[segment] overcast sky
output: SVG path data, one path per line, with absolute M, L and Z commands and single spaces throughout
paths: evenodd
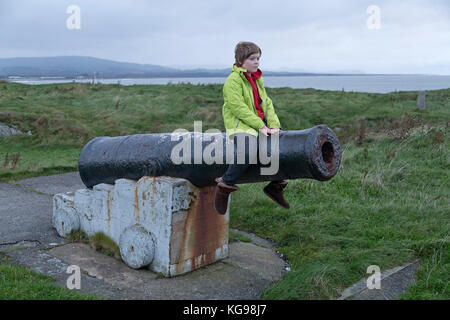
M 450 74 L 450 1 L 446 0 L 346 0 L 285 1 L 263 0 L 254 1 L 230 0 L 166 0 L 162 1 L 142 0 L 0 0 L 0 58 L 71 55 L 90 56 L 113 60 L 185 68 L 203 67 L 208 68 L 229 68 L 234 62 L 234 48 L 238 41 L 253 41 L 263 49 L 260 64 L 261 70 L 287 71 L 337 72 L 396 73 Z M 69 29 L 66 24 L 71 14 L 66 12 L 69 5 L 77 5 L 80 9 L 80 29 Z M 379 7 L 379 13 L 367 10 L 372 5 Z

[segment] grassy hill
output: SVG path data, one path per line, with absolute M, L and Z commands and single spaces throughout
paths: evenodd
M 326 124 L 337 133 L 343 150 L 342 164 L 339 172 L 331 181 L 293 180 L 286 189 L 286 197 L 292 208 L 289 212 L 279 207 L 262 193 L 263 183 L 242 185 L 241 190 L 232 196 L 230 227 L 252 232 L 275 241 L 291 263 L 291 272 L 264 292 L 262 297 L 269 299 L 332 299 L 338 297 L 344 288 L 367 276 L 366 271 L 369 265 L 379 265 L 382 271 L 419 258 L 421 262 L 418 280 L 402 298 L 407 299 L 449 299 L 450 267 L 449 235 L 450 231 L 449 200 L 450 191 L 449 154 L 450 89 L 427 91 L 427 106 L 425 110 L 417 110 L 417 92 L 401 92 L 382 94 L 283 88 L 267 88 L 284 129 L 306 129 L 318 124 Z M 193 131 L 194 120 L 203 120 L 203 130 L 214 128 L 224 130 L 221 112 L 222 102 L 222 85 L 96 85 L 77 83 L 41 85 L 32 86 L 2 82 L 0 86 L 0 122 L 18 126 L 22 132 L 32 131 L 33 135 L 18 135 L 0 140 L 0 177 L 3 181 L 77 170 L 78 155 L 85 143 L 95 136 L 114 136 L 141 133 L 171 132 L 179 127 Z
M 66 77 L 70 78 L 80 76 L 91 78 L 95 72 L 97 76 L 106 77 L 132 77 L 155 76 L 162 74 L 168 75 L 180 72 L 179 70 L 155 65 L 143 64 L 120 62 L 92 57 L 84 56 L 56 56 L 54 57 L 29 57 L 7 58 L 0 58 L 0 75 L 31 77 L 47 76 L 54 77 Z

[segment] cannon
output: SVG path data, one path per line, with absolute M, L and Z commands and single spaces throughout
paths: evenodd
M 210 135 L 194 132 L 186 132 L 176 135 L 167 133 L 159 134 L 138 134 L 115 137 L 97 137 L 91 140 L 85 145 L 80 154 L 78 167 L 81 179 L 88 188 L 100 183 L 114 184 L 115 180 L 122 178 L 137 180 L 145 176 L 167 176 L 187 179 L 196 187 L 203 187 L 215 185 L 214 179 L 223 175 L 227 168 L 227 152 L 231 147 L 225 133 Z M 261 175 L 259 169 L 261 165 L 250 166 L 237 183 L 248 183 L 288 179 L 313 179 L 321 181 L 326 181 L 332 178 L 338 171 L 341 159 L 341 150 L 339 142 L 334 132 L 325 125 L 318 125 L 308 129 L 300 130 L 281 131 L 279 135 L 278 147 L 279 153 L 279 169 L 276 174 L 268 175 Z M 209 163 L 202 161 L 202 154 L 207 148 L 211 148 L 211 144 L 222 144 L 221 150 L 225 150 L 220 157 L 220 161 Z M 173 151 L 183 138 L 187 141 L 189 154 L 186 161 L 179 163 L 173 163 Z M 272 143 L 270 135 L 267 139 L 267 150 L 271 150 Z
M 94 138 L 85 145 L 79 156 L 79 171 L 81 179 L 87 188 L 78 190 L 74 193 L 56 194 L 53 199 L 53 224 L 60 236 L 64 237 L 74 230 L 81 230 L 90 236 L 100 232 L 111 238 L 119 247 L 122 260 L 131 268 L 147 268 L 168 277 L 183 274 L 228 257 L 229 207 L 225 215 L 218 214 L 214 209 L 215 178 L 223 175 L 229 163 L 229 154 L 234 160 L 234 152 L 221 151 L 234 149 L 225 133 L 217 132 L 213 133 L 189 132 L 185 131 L 174 134 L 136 134 L 127 136 Z M 267 154 L 272 161 L 276 154 L 278 166 L 273 174 L 263 176 L 260 169 L 273 163 L 251 165 L 237 183 L 244 183 L 303 178 L 324 181 L 331 179 L 338 171 L 341 159 L 341 150 L 337 137 L 326 125 L 319 125 L 309 129 L 284 131 L 267 138 Z M 245 149 L 245 156 L 249 153 L 250 149 Z

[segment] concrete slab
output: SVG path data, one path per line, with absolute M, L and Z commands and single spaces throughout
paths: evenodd
M 57 278 L 60 285 L 65 286 L 69 276 L 66 272 L 68 265 L 77 265 L 82 269 L 81 291 L 87 293 L 96 293 L 106 298 L 121 299 L 203 299 L 211 300 L 218 299 L 258 299 L 261 293 L 270 282 L 281 279 L 285 262 L 269 249 L 249 243 L 233 242 L 230 246 L 230 257 L 199 269 L 187 274 L 171 278 L 164 278 L 146 269 L 135 270 L 128 267 L 121 261 L 94 251 L 89 245 L 77 243 L 60 246 L 44 252 L 34 249 L 18 250 L 7 254 L 12 261 Z
M 58 193 L 63 193 L 73 191 L 80 189 L 86 188 L 81 179 L 78 171 L 75 172 L 45 176 L 36 177 L 19 180 L 16 182 L 30 191 L 36 191 L 45 194 L 50 195 L 54 195 Z
M 33 242 L 37 241 L 42 244 L 53 242 L 61 242 L 61 239 L 52 225 L 52 200 L 51 196 L 30 192 L 21 187 L 7 183 L 0 183 L 0 246 L 11 245 L 23 241 Z
M 381 272 L 380 289 L 369 289 L 367 286 L 366 279 L 364 279 L 344 290 L 341 296 L 338 300 L 395 300 L 402 294 L 406 292 L 407 288 L 415 281 L 416 277 L 415 273 L 419 267 L 419 261 L 415 261 L 405 265 L 397 267 Z
M 284 261 L 280 258 L 270 249 L 259 246 L 255 247 L 255 244 L 246 242 L 237 242 L 230 250 L 230 258 L 228 262 L 239 268 L 247 270 L 257 275 L 263 279 L 270 281 L 276 281 L 281 279 L 285 265 Z
M 70 275 L 66 273 L 67 270 L 70 264 L 60 260 L 49 254 L 44 250 L 37 248 L 26 248 L 28 249 L 16 250 L 7 253 L 9 263 L 21 265 L 31 269 L 39 273 L 51 276 L 55 278 L 55 284 L 65 288 L 67 287 L 67 280 Z M 84 273 L 81 273 L 82 292 L 88 294 L 94 294 L 105 299 L 139 299 L 140 297 L 139 293 L 133 290 L 129 290 L 125 292 L 121 292 L 119 288 L 112 286 L 98 278 L 92 277 Z
M 254 244 L 267 248 L 274 250 L 275 250 L 277 246 L 273 241 L 266 239 L 264 239 L 260 237 L 253 233 L 243 231 L 235 229 L 230 228 L 230 231 L 244 236 L 249 238 L 253 244 Z

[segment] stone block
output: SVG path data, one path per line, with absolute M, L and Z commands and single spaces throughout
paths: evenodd
M 420 91 L 418 92 L 417 103 L 418 109 L 423 110 L 425 109 L 426 105 L 426 92 L 424 91 Z
M 54 207 L 53 214 L 54 226 L 61 236 L 66 236 L 69 224 L 71 230 L 78 228 L 90 236 L 98 232 L 104 233 L 119 245 L 124 262 L 132 268 L 147 267 L 151 270 L 169 277 L 185 273 L 227 257 L 228 253 L 228 235 L 229 211 L 224 215 L 217 213 L 214 208 L 215 186 L 197 188 L 185 179 L 169 177 L 150 177 L 146 176 L 137 181 L 128 179 L 119 179 L 112 185 L 102 183 L 90 189 L 78 189 L 71 198 L 66 194 L 58 194 L 54 196 Z M 67 221 L 63 232 L 60 225 L 62 220 Z
M 60 194 L 56 194 L 53 198 L 53 225 L 56 229 L 58 233 L 61 237 L 65 237 L 73 230 L 79 230 L 80 226 L 80 220 L 78 215 L 74 207 L 74 197 L 72 193 Z

